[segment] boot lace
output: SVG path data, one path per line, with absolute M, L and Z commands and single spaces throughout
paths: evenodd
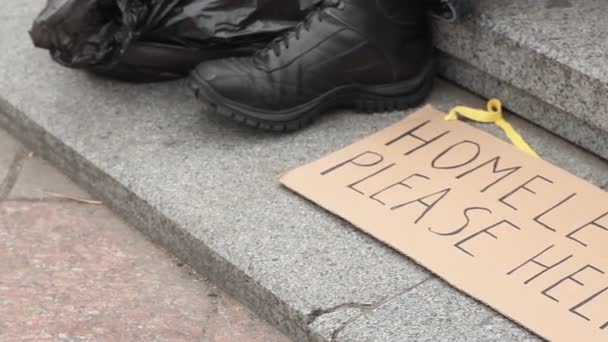
M 309 32 L 312 24 L 316 19 L 320 22 L 324 21 L 322 11 L 328 8 L 343 8 L 343 4 L 342 0 L 322 0 L 314 6 L 304 20 L 299 23 L 292 29 L 287 31 L 272 41 L 264 48 L 258 51 L 258 56 L 261 55 L 266 54 L 272 51 L 278 57 L 280 56 L 283 48 L 289 49 L 291 39 L 299 40 L 302 32 L 304 31 Z

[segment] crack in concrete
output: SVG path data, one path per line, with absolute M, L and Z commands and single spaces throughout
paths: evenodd
M 330 342 L 336 342 L 341 332 L 356 319 L 362 316 L 363 315 L 360 315 L 355 317 L 345 322 L 333 332 L 332 331 Z
M 20 149 L 16 151 L 10 166 L 9 167 L 8 172 L 4 180 L 0 184 L 0 201 L 7 200 L 8 196 L 16 184 L 24 163 L 27 154 L 24 149 Z
M 335 330 L 332 332 L 330 341 L 333 342 L 337 341 L 339 334 L 351 323 L 363 315 L 368 311 L 370 311 L 392 300 L 393 299 L 409 292 L 429 281 L 437 278 L 430 274 L 427 278 L 405 289 L 390 297 L 381 299 L 373 303 L 362 303 L 350 302 L 341 304 L 330 308 L 324 309 L 321 308 L 313 310 L 308 316 L 307 322 L 309 326 L 321 316 L 335 312 L 338 310 L 346 308 L 352 308 L 360 310 L 364 312 L 354 317 L 343 323 Z
M 373 309 L 376 305 L 373 303 L 364 303 L 348 302 L 350 303 L 345 303 L 329 308 L 324 309 L 320 308 L 314 310 L 308 315 L 307 324 L 310 325 L 317 319 L 322 316 L 328 314 L 335 312 L 341 309 L 348 308 L 358 309 L 362 310 L 366 310 Z

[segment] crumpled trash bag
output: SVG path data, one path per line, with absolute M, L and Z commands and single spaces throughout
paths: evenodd
M 452 22 L 471 13 L 472 9 L 471 7 L 470 0 L 429 0 L 429 6 L 431 10 L 432 14 L 439 18 L 443 19 L 447 21 Z
M 107 76 L 129 81 L 143 82 L 174 79 L 184 76 L 199 63 L 205 60 L 233 56 L 249 55 L 266 44 L 284 31 L 290 29 L 306 16 L 306 6 L 300 4 L 300 0 L 48 0 L 46 7 L 35 20 L 30 34 L 35 46 L 49 50 L 53 59 L 64 66 L 83 69 Z

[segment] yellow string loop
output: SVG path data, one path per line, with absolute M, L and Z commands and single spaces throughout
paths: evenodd
M 501 101 L 497 99 L 492 99 L 488 101 L 487 107 L 487 111 L 477 109 L 463 106 L 458 106 L 454 108 L 445 116 L 445 120 L 451 121 L 458 120 L 459 115 L 474 121 L 484 123 L 493 123 L 502 128 L 505 133 L 514 145 L 523 151 L 537 158 L 541 158 L 539 156 L 529 145 L 523 138 L 503 116 L 502 105 Z

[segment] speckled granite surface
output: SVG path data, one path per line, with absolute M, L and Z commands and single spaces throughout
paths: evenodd
M 133 85 L 103 80 L 53 64 L 45 52 L 33 49 L 27 39 L 27 29 L 40 0 L 9 0 L 4 7 L 5 20 L 0 21 L 0 46 L 6 51 L 0 58 L 0 123 L 16 133 L 33 149 L 50 160 L 150 238 L 202 273 L 295 339 L 318 341 L 415 341 L 422 336 L 430 341 L 488 341 L 535 340 L 534 336 L 485 307 L 447 286 L 411 261 L 315 206 L 281 188 L 275 180 L 280 173 L 318 158 L 366 136 L 401 119 L 406 113 L 400 112 L 365 115 L 343 112 L 325 116 L 311 128 L 291 134 L 279 135 L 249 130 L 204 112 L 180 82 L 148 85 Z M 512 123 L 546 159 L 599 186 L 607 187 L 608 163 L 524 120 L 511 116 Z M 480 107 L 486 105 L 482 99 L 444 82 L 439 82 L 429 102 L 444 111 L 458 104 Z M 482 127 L 501 137 L 503 133 L 490 126 Z
M 30 154 L 17 142 L 0 129 L 0 182 L 7 190 L 0 201 L 0 341 L 129 341 L 288 342 L 287 338 L 253 315 L 250 311 L 148 241 L 145 237 L 118 218 L 102 205 L 95 205 L 49 196 L 49 192 L 81 199 L 92 199 L 89 195 L 44 161 Z
M 437 43 L 440 49 L 449 55 L 450 60 L 444 60 L 445 68 L 451 68 L 443 75 L 451 80 L 487 97 L 499 97 L 504 99 L 508 108 L 544 127 L 608 159 L 608 80 L 608 22 L 605 17 L 608 12 L 608 2 L 604 0 L 510 0 L 474 0 L 475 14 L 468 19 L 455 23 L 438 22 Z M 488 80 L 495 82 L 495 86 L 487 87 Z M 512 96 L 515 91 L 520 95 Z

